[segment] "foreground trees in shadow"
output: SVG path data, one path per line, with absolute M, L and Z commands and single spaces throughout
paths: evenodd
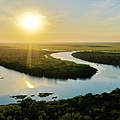
M 90 93 L 84 96 L 77 96 L 73 98 L 69 99 L 60 100 L 47 102 L 45 101 L 37 101 L 33 100 L 30 98 L 23 99 L 20 103 L 0 106 L 0 120 L 120 120 L 120 89 L 117 88 L 110 93 L 104 93 L 100 95 L 93 95 Z

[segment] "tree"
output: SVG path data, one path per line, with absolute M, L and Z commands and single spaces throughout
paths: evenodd
M 24 120 L 30 120 L 28 118 L 24 118 Z
M 8 115 L 7 120 L 13 120 L 12 117 L 13 116 L 9 116 Z

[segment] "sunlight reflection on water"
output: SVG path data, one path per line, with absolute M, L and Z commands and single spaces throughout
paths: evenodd
M 54 79 L 50 79 L 43 77 L 42 78 L 29 76 L 19 72 L 13 71 L 15 70 L 10 70 L 0 66 L 0 75 L 1 75 L 5 78 L 1 80 L 0 81 L 0 104 L 7 104 L 15 101 L 12 100 L 8 97 L 12 95 L 23 94 L 31 95 L 33 94 L 37 96 L 40 92 L 50 92 L 55 93 L 54 95 L 59 97 L 59 99 L 73 97 L 79 95 L 84 95 L 88 93 L 98 94 L 99 93 L 106 92 L 104 91 L 109 92 L 116 88 L 120 88 L 120 69 L 116 67 L 114 67 L 110 65 L 105 65 L 93 63 L 77 59 L 71 56 L 72 52 L 62 52 L 58 53 L 55 53 L 50 56 L 64 60 L 68 60 L 81 64 L 87 64 L 94 67 L 98 69 L 98 72 L 90 79 L 82 80 L 84 79 L 71 80 L 73 79 L 64 80 Z M 42 98 L 36 97 L 33 99 L 39 100 Z M 51 100 L 51 97 L 47 97 L 49 98 L 44 98 L 47 100 Z

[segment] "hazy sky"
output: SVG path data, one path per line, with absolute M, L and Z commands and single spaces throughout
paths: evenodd
M 0 42 L 31 42 L 29 41 L 36 42 L 103 42 L 120 41 L 120 0 L 0 0 Z M 44 30 L 37 31 L 36 33 L 32 34 L 30 34 L 23 30 L 17 25 L 16 18 L 25 13 L 25 12 L 29 12 L 42 14 L 42 15 L 46 16 L 46 19 L 49 24 L 45 26 Z

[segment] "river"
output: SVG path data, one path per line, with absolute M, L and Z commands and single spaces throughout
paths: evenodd
M 57 79 L 50 79 L 43 77 L 44 78 L 33 77 L 22 73 L 7 69 L 1 66 L 0 67 L 0 76 L 3 77 L 4 77 L 4 79 L 0 79 L 0 104 L 7 104 L 15 102 L 15 100 L 10 98 L 9 96 L 14 95 L 19 95 L 23 94 L 32 95 L 32 94 L 36 95 L 36 96 L 32 98 L 38 100 L 42 99 L 38 97 L 39 92 L 51 92 L 55 93 L 53 96 L 58 96 L 58 99 L 69 98 L 80 95 L 84 95 L 88 93 L 99 94 L 105 92 L 110 92 L 114 89 L 116 88 L 120 88 L 120 68 L 112 66 L 113 65 L 106 65 L 94 63 L 89 62 L 85 61 L 72 57 L 72 55 L 70 55 L 74 52 L 61 52 L 57 53 L 53 53 L 51 56 L 55 58 L 58 58 L 62 60 L 67 60 L 72 61 L 79 64 L 87 64 L 97 69 L 99 71 L 90 79 L 85 79 L 87 80 L 81 79 L 74 80 L 70 79 L 66 80 Z M 51 96 L 50 96 L 45 99 L 44 97 L 44 100 L 51 100 L 52 96 Z

